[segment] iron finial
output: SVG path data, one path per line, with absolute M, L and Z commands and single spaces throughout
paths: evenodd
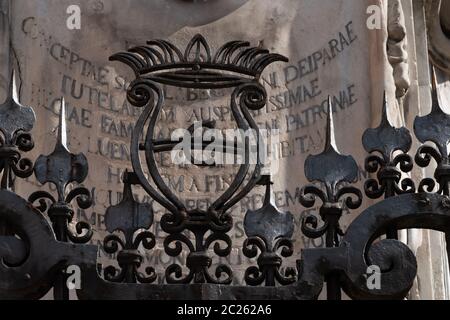
M 61 99 L 61 106 L 59 118 L 58 132 L 57 139 L 54 150 L 51 154 L 47 156 L 41 155 L 36 161 L 34 170 L 36 178 L 41 184 L 54 183 L 57 188 L 58 194 L 58 201 L 63 201 L 65 197 L 65 192 L 67 185 L 73 182 L 83 183 L 86 178 L 88 173 L 88 161 L 84 154 L 82 153 L 76 155 L 70 152 L 67 146 L 67 132 L 65 116 L 65 103 L 64 99 Z
M 418 140 L 422 143 L 430 141 L 436 144 L 442 157 L 447 157 L 447 146 L 450 140 L 450 115 L 444 112 L 440 105 L 438 94 L 438 90 L 436 74 L 434 67 L 431 67 L 431 86 L 432 102 L 431 111 L 428 115 L 422 116 L 417 116 L 414 122 L 414 131 Z
M 23 106 L 20 104 L 17 90 L 16 78 L 14 68 L 11 73 L 11 78 L 9 86 L 8 95 L 4 103 L 0 105 L 0 129 L 5 136 L 6 144 L 14 144 L 16 139 L 14 137 L 21 132 L 28 132 L 32 130 L 35 122 L 35 114 L 32 108 L 27 106 Z
M 309 182 L 315 181 L 319 181 L 326 184 L 335 185 L 342 181 L 349 182 L 353 182 L 356 180 L 358 172 L 358 168 L 356 163 L 352 156 L 345 156 L 340 154 L 336 142 L 334 128 L 334 122 L 332 112 L 331 98 L 329 96 L 328 101 L 328 109 L 326 131 L 326 139 L 324 151 L 322 153 L 315 155 L 309 155 L 305 162 L 305 174 Z
M 377 151 L 381 153 L 386 164 L 391 162 L 393 159 L 393 154 L 395 150 L 400 150 L 406 153 L 410 150 L 412 143 L 412 139 L 409 131 L 406 127 L 397 128 L 392 125 L 388 117 L 388 109 L 389 107 L 385 90 L 384 93 L 382 113 L 380 124 L 377 128 L 370 128 L 365 131 L 363 135 L 362 142 L 365 149 L 369 154 Z
M 290 257 L 293 253 L 293 246 L 292 237 L 295 225 L 293 215 L 289 212 L 283 212 L 270 202 L 272 184 L 270 175 L 265 175 L 260 178 L 258 185 L 266 186 L 266 190 L 262 207 L 256 210 L 248 210 L 244 218 L 244 228 L 245 232 L 248 237 L 243 244 L 243 252 L 246 257 L 251 258 L 258 257 L 258 267 L 254 266 L 250 266 L 245 273 L 245 282 L 251 285 L 258 285 L 264 282 L 266 286 L 275 286 L 276 282 L 283 284 L 289 284 L 295 282 L 296 273 L 293 268 L 287 267 L 284 273 L 281 269 L 281 258 L 278 252 L 280 249 L 282 257 Z M 260 252 L 259 256 L 256 247 Z

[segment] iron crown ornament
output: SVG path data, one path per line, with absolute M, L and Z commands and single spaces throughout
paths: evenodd
M 234 87 L 254 80 L 258 80 L 265 68 L 272 63 L 279 61 L 288 62 L 287 58 L 281 55 L 271 53 L 266 49 L 258 47 L 250 47 L 250 43 L 245 41 L 232 41 L 225 44 L 213 54 L 211 49 L 205 38 L 201 34 L 196 34 L 186 47 L 184 53 L 170 42 L 163 40 L 156 40 L 148 41 L 146 46 L 133 47 L 126 52 L 116 54 L 110 57 L 110 61 L 120 61 L 131 67 L 137 76 L 160 83 L 191 88 L 219 88 Z M 231 73 L 226 76 L 222 75 L 223 70 Z

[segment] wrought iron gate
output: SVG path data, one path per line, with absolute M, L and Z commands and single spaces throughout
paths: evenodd
M 88 162 L 83 154 L 75 155 L 68 150 L 66 143 L 64 102 L 61 111 L 58 138 L 53 154 L 40 156 L 34 163 L 23 156 L 35 146 L 30 132 L 35 121 L 34 110 L 17 102 L 13 75 L 8 99 L 0 108 L 0 167 L 1 179 L 0 202 L 0 299 L 39 299 L 53 287 L 55 299 L 69 299 L 64 270 L 73 264 L 81 269 L 82 286 L 76 293 L 82 299 L 317 299 L 326 282 L 328 299 L 340 299 L 342 290 L 353 299 L 400 299 L 406 296 L 414 281 L 417 269 L 416 258 L 410 249 L 397 239 L 397 230 L 409 228 L 429 228 L 450 234 L 450 200 L 449 196 L 450 166 L 447 144 L 450 140 L 450 117 L 440 109 L 434 74 L 433 79 L 431 114 L 415 119 L 414 134 L 423 145 L 416 151 L 415 162 L 411 157 L 412 136 L 407 128 L 394 128 L 388 121 L 385 102 L 380 127 L 366 130 L 362 140 L 368 154 L 364 167 L 377 178 L 365 181 L 364 194 L 371 199 L 385 198 L 362 211 L 344 233 L 339 222 L 344 209 L 356 210 L 361 206 L 363 195 L 354 185 L 358 172 L 357 164 L 351 156 L 341 155 L 335 143 L 331 101 L 327 111 L 326 144 L 322 153 L 308 157 L 304 165 L 305 176 L 312 184 L 302 187 L 301 202 L 306 209 L 320 204 L 320 220 L 312 215 L 303 219 L 301 230 L 294 230 L 294 218 L 291 213 L 279 211 L 270 201 L 271 176 L 261 174 L 262 164 L 259 160 L 251 167 L 247 156 L 230 186 L 207 210 L 189 210 L 164 181 L 157 167 L 155 154 L 172 150 L 177 145 L 174 141 L 154 139 L 154 128 L 164 104 L 163 84 L 186 88 L 232 88 L 231 109 L 238 128 L 243 130 L 251 129 L 261 135 L 250 111 L 264 108 L 268 95 L 259 81 L 264 68 L 276 61 L 288 61 L 285 57 L 242 41 L 229 42 L 213 53 L 203 36 L 197 35 L 191 40 L 184 53 L 168 41 L 156 40 L 110 57 L 129 65 L 137 76 L 128 89 L 128 100 L 137 108 L 142 108 L 142 113 L 135 126 L 131 141 L 132 170 L 123 176 L 124 196 L 120 203 L 106 210 L 105 221 L 109 235 L 104 239 L 103 250 L 116 255 L 119 268 L 109 267 L 103 269 L 97 262 L 98 246 L 87 244 L 94 233 L 88 223 L 78 222 L 74 232 L 69 226 L 74 216 L 73 203 L 86 210 L 92 204 L 90 191 L 81 185 L 88 175 Z M 267 187 L 264 204 L 260 209 L 247 212 L 244 223 L 247 238 L 242 249 L 245 256 L 258 259 L 245 272 L 245 286 L 231 286 L 233 273 L 230 266 L 224 264 L 211 271 L 212 254 L 225 258 L 231 253 L 232 241 L 228 234 L 234 225 L 229 210 L 259 184 Z M 142 249 L 152 251 L 157 240 L 149 230 L 154 218 L 151 205 L 136 202 L 132 193 L 132 185 L 140 185 L 150 196 L 167 210 L 160 222 L 166 237 L 163 244 L 166 253 L 173 257 L 181 255 L 184 246 L 189 250 L 185 263 L 187 274 L 180 265 L 173 264 L 165 270 L 165 284 L 155 284 L 157 276 L 153 267 L 146 267 L 144 272 L 139 271 L 143 261 Z M 294 255 L 292 236 L 300 231 L 308 238 L 326 237 L 326 248 L 303 249 L 295 268 L 281 268 L 285 258 Z M 54 184 L 57 194 L 39 190 L 25 200 L 13 192 L 17 179 L 30 177 L 33 173 L 40 184 Z M 437 167 L 433 178 L 426 178 L 417 183 L 405 176 L 415 166 L 426 167 L 435 163 Z M 374 288 L 367 285 L 367 270 L 372 264 L 380 267 L 380 285 Z M 249 142 L 246 138 L 243 147 L 247 155 L 250 151 Z M 144 167 L 150 171 L 150 180 L 144 174 Z M 227 152 L 236 154 L 236 146 Z M 204 148 L 204 143 L 193 148 Z

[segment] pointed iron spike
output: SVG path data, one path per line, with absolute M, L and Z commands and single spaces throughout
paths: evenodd
M 439 102 L 438 98 L 437 81 L 435 66 L 431 65 L 431 79 L 432 93 L 431 91 L 432 97 L 432 111 L 440 110 Z
M 62 97 L 60 101 L 60 109 L 59 120 L 58 129 L 57 144 L 67 149 L 67 136 L 66 115 L 66 106 L 64 97 Z
M 19 103 L 19 99 L 17 89 L 17 85 L 15 73 L 15 69 L 13 67 L 11 73 L 11 78 L 9 88 L 9 96 L 8 98 L 17 103 L 18 105 Z
M 388 110 L 388 104 L 386 91 L 384 91 L 383 100 L 382 114 L 380 126 L 391 126 L 391 124 L 388 117 L 388 113 L 387 108 Z
M 326 152 L 329 148 L 333 148 L 337 153 L 338 151 L 336 144 L 334 127 L 333 112 L 331 98 L 331 96 L 328 96 L 328 105 L 326 135 L 326 139 L 325 150 Z
M 271 175 L 265 175 L 261 177 L 261 183 L 266 186 L 265 191 L 265 193 L 263 203 L 264 206 L 270 204 L 271 198 L 271 185 L 273 184 L 271 179 Z
M 130 200 L 134 200 L 133 194 L 131 186 L 131 183 L 129 181 L 125 181 L 124 183 L 123 192 L 122 201 Z
M 265 195 L 263 203 L 263 205 L 267 205 L 270 204 L 271 194 L 271 183 L 268 183 L 266 186 Z
M 127 184 L 125 183 L 129 183 L 129 172 L 128 168 L 126 168 L 122 175 L 121 179 L 122 183 Z

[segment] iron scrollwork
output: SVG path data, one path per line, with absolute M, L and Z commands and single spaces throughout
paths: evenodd
M 249 210 L 244 219 L 244 226 L 246 234 L 249 238 L 246 239 L 243 245 L 243 251 L 244 255 L 250 258 L 255 258 L 260 250 L 257 262 L 259 267 L 253 266 L 249 267 L 245 273 L 245 280 L 247 284 L 255 286 L 265 282 L 265 286 L 275 286 L 275 281 L 283 285 L 293 284 L 296 280 L 296 270 L 291 267 L 286 268 L 285 275 L 281 271 L 282 260 L 281 256 L 285 258 L 292 256 L 294 251 L 293 243 L 291 238 L 294 231 L 294 216 L 289 212 L 281 212 L 272 204 L 270 199 L 271 193 L 271 185 L 270 176 L 262 176 L 259 184 L 266 186 L 266 190 L 263 207 L 255 211 Z M 279 255 L 278 251 L 281 251 Z
M 423 145 L 417 151 L 415 158 L 416 163 L 421 167 L 426 167 L 430 165 L 433 158 L 437 166 L 434 172 L 434 179 L 430 178 L 425 178 L 420 182 L 419 189 L 420 192 L 433 192 L 437 181 L 438 187 L 436 193 L 445 195 L 447 198 L 450 194 L 450 158 L 448 148 L 448 144 L 450 141 L 450 115 L 444 112 L 441 108 L 438 93 L 436 74 L 433 66 L 431 69 L 431 81 L 432 85 L 431 96 L 432 100 L 431 111 L 428 115 L 416 118 L 414 122 L 414 131 L 417 138 Z M 450 244 L 450 233 L 448 229 L 445 233 L 447 245 L 447 248 Z M 431 141 L 435 145 L 424 144 Z M 448 249 L 447 254 L 450 258 L 450 252 Z
M 323 202 L 320 210 L 320 214 L 324 222 L 323 226 L 317 228 L 318 223 L 316 217 L 311 215 L 304 218 L 302 225 L 302 232 L 309 237 L 316 238 L 326 235 L 326 241 L 327 247 L 339 246 L 339 236 L 345 235 L 339 224 L 339 220 L 343 212 L 343 201 L 349 209 L 356 209 L 361 205 L 362 195 L 358 189 L 348 184 L 356 181 L 358 173 L 358 167 L 353 157 L 341 155 L 335 143 L 334 132 L 334 127 L 331 100 L 329 100 L 327 114 L 326 142 L 324 150 L 321 154 L 308 157 L 305 162 L 305 175 L 310 182 L 319 182 L 323 189 L 311 184 L 304 187 L 301 193 L 301 202 L 305 207 L 309 208 L 313 207 L 317 197 Z M 355 200 L 350 195 L 356 196 Z
M 376 128 L 366 130 L 362 139 L 363 145 L 366 151 L 371 154 L 365 161 L 365 169 L 370 173 L 377 173 L 377 179 L 369 179 L 365 182 L 364 189 L 367 196 L 372 199 L 377 199 L 384 195 L 385 198 L 403 194 L 415 192 L 415 185 L 411 178 L 402 178 L 402 174 L 411 172 L 413 168 L 413 160 L 408 153 L 412 144 L 412 138 L 408 129 L 404 127 L 398 128 L 393 127 L 388 118 L 387 110 L 388 106 L 386 94 L 385 92 L 380 126 Z M 397 239 L 397 230 L 393 229 L 388 229 L 387 234 L 388 238 Z
M 340 219 L 343 213 L 344 203 L 348 209 L 356 209 L 362 204 L 362 195 L 360 190 L 350 185 L 356 181 L 358 174 L 358 167 L 352 156 L 345 156 L 340 154 L 336 145 L 334 129 L 333 114 L 333 110 L 331 98 L 328 98 L 326 137 L 325 147 L 322 153 L 313 156 L 309 155 L 305 162 L 305 174 L 308 181 L 320 183 L 321 188 L 313 184 L 305 186 L 302 190 L 300 200 L 303 206 L 310 208 L 314 206 L 318 197 L 322 202 L 319 213 L 323 221 L 323 225 L 318 228 L 318 219 L 313 215 L 309 215 L 303 218 L 302 225 L 302 231 L 307 237 L 315 239 L 325 235 L 326 247 L 338 247 L 340 243 L 340 237 L 345 236 L 340 224 Z M 327 293 L 329 299 L 340 299 L 341 293 L 338 276 L 332 272 L 327 277 Z
M 118 253 L 117 258 L 121 271 L 112 266 L 107 267 L 104 271 L 104 275 L 106 280 L 114 282 L 138 283 L 151 283 L 155 281 L 157 277 L 154 269 L 150 266 L 145 268 L 145 276 L 138 270 L 143 261 L 143 255 L 138 251 L 141 244 L 145 249 L 150 250 L 154 248 L 156 241 L 154 234 L 148 231 L 153 222 L 153 211 L 150 205 L 136 202 L 133 195 L 131 185 L 137 184 L 137 180 L 135 176 L 127 171 L 124 175 L 124 189 L 122 201 L 118 205 L 108 208 L 105 214 L 105 223 L 108 231 L 111 233 L 118 231 L 123 233 L 124 239 L 115 234 L 108 235 L 104 240 L 104 249 L 107 253 L 112 254 Z
M 69 299 L 64 275 L 62 271 L 67 265 L 77 265 L 81 267 L 96 263 L 97 247 L 79 243 L 86 243 L 92 233 L 89 225 L 85 223 L 77 225 L 76 229 L 80 234 L 86 231 L 85 236 L 79 237 L 72 234 L 67 225 L 71 221 L 73 213 L 64 201 L 71 201 L 79 195 L 87 195 L 87 193 L 79 190 L 70 192 L 64 200 L 63 196 L 67 183 L 75 180 L 66 169 L 72 165 L 67 159 L 67 155 L 71 156 L 60 138 L 53 156 L 36 161 L 38 168 L 40 163 L 44 165 L 43 172 L 33 165 L 32 161 L 22 157 L 20 153 L 30 151 L 35 144 L 29 132 L 33 127 L 35 119 L 34 111 L 29 107 L 21 106 L 18 102 L 14 75 L 8 97 L 4 104 L 0 106 L 0 125 L 2 136 L 0 150 L 0 167 L 3 171 L 2 186 L 0 193 L 0 219 L 2 224 L 7 226 L 9 230 L 5 235 L 0 235 L 0 299 L 39 299 L 53 287 L 55 299 Z M 41 202 L 40 211 L 28 202 L 11 191 L 14 186 L 15 177 L 26 178 L 33 174 L 34 169 L 41 183 L 54 182 L 60 192 L 58 202 L 47 192 L 40 191 L 30 198 L 33 200 L 43 196 L 54 201 L 48 212 L 54 225 L 50 226 L 43 215 L 45 202 Z M 79 199 L 80 206 L 87 208 L 87 199 Z M 64 124 L 62 120 L 60 130 L 60 137 L 65 134 L 62 130 Z M 73 239 L 76 244 L 66 243 L 68 238 Z M 83 175 L 83 179 L 87 174 L 87 170 Z
M 450 115 L 446 114 L 440 106 L 437 88 L 437 82 L 434 68 L 432 68 L 432 104 L 430 114 L 422 117 L 416 117 L 414 124 L 414 129 L 416 136 L 421 143 L 431 142 L 435 143 L 435 147 L 427 144 L 420 147 L 417 151 L 415 158 L 416 163 L 421 167 L 427 167 L 433 158 L 437 165 L 434 176 L 439 185 L 437 192 L 448 196 L 450 193 L 449 185 L 450 179 L 450 160 L 447 146 L 450 141 Z M 421 181 L 419 188 L 420 192 L 432 192 L 436 185 L 435 181 L 430 178 L 426 178 Z
M 385 102 L 380 127 L 366 130 L 363 140 L 364 148 L 371 154 L 366 161 L 366 170 L 377 174 L 378 180 L 371 179 L 366 182 L 366 195 L 370 198 L 386 197 L 363 211 L 344 232 L 339 221 L 346 209 L 357 210 L 362 204 L 362 192 L 353 185 L 358 176 L 358 167 L 353 157 L 341 155 L 335 143 L 332 102 L 328 103 L 325 147 L 322 153 L 308 157 L 305 163 L 305 175 L 310 183 L 302 188 L 300 202 L 306 208 L 314 207 L 318 198 L 321 202 L 319 212 L 322 222 L 314 215 L 303 218 L 301 232 L 309 238 L 326 237 L 325 248 L 303 249 L 294 268 L 283 268 L 288 257 L 296 258 L 292 239 L 295 233 L 294 214 L 279 211 L 271 202 L 271 178 L 261 173 L 263 166 L 260 159 L 251 167 L 248 158 L 250 146 L 247 138 L 242 145 L 246 155 L 228 189 L 205 209 L 188 209 L 164 181 L 155 161 L 155 153 L 171 151 L 175 144 L 171 141 L 154 138 L 155 127 L 164 105 L 164 95 L 161 85 L 201 89 L 234 88 L 229 105 L 238 129 L 252 129 L 259 140 L 259 129 L 250 111 L 262 109 L 267 101 L 267 92 L 259 81 L 264 68 L 276 61 L 288 61 L 284 57 L 243 41 L 229 42 L 213 53 L 203 36 L 196 35 L 183 52 L 166 40 L 153 40 L 142 46 L 115 55 L 110 59 L 124 62 L 132 68 L 136 77 L 127 91 L 128 100 L 142 111 L 133 131 L 131 142 L 131 171 L 125 173 L 123 198 L 120 203 L 107 209 L 105 218 L 108 234 L 103 242 L 103 250 L 116 256 L 118 267 L 108 266 L 101 272 L 97 263 L 98 246 L 86 244 L 93 232 L 87 224 L 78 222 L 75 233 L 68 227 L 73 217 L 72 201 L 76 200 L 79 207 L 85 209 L 91 205 L 90 193 L 84 186 L 68 190 L 71 184 L 84 182 L 89 171 L 85 155 L 70 153 L 66 144 L 64 110 L 62 106 L 57 144 L 53 153 L 39 157 L 34 166 L 30 160 L 22 159 L 22 152 L 29 151 L 34 144 L 30 134 L 35 118 L 32 109 L 18 105 L 13 80 L 8 99 L 0 108 L 0 172 L 2 176 L 0 195 L 0 224 L 7 222 L 12 231 L 0 234 L 0 298 L 39 299 L 54 287 L 56 299 L 69 299 L 61 271 L 69 264 L 80 266 L 83 285 L 76 293 L 82 299 L 317 299 L 326 283 L 329 299 L 340 299 L 342 289 L 352 299 L 403 299 L 411 287 L 417 272 L 417 263 L 412 251 L 388 233 L 408 228 L 428 228 L 450 234 L 449 165 L 447 146 L 450 135 L 447 116 L 439 107 L 436 82 L 433 81 L 433 105 L 431 114 L 415 120 L 415 135 L 421 143 L 433 141 L 438 149 L 425 145 L 419 148 L 415 161 L 420 166 L 428 166 L 433 158 L 438 162 L 435 177 L 440 186 L 434 194 L 435 180 L 423 179 L 417 190 L 410 179 L 401 179 L 402 174 L 412 171 L 413 163 L 408 154 L 413 139 L 406 128 L 394 128 L 388 121 Z M 235 277 L 229 265 L 219 264 L 212 273 L 214 253 L 217 257 L 229 257 L 233 243 L 229 234 L 234 224 L 229 210 L 256 187 L 262 185 L 266 187 L 263 206 L 256 210 L 248 210 L 244 220 L 244 227 L 247 238 L 242 249 L 247 257 L 256 258 L 256 265 L 248 267 L 244 279 L 247 285 L 231 285 Z M 187 251 L 186 264 L 172 264 L 165 271 L 165 284 L 155 284 L 157 277 L 154 267 L 146 266 L 143 274 L 143 250 L 153 250 L 158 242 L 151 230 L 155 213 L 150 205 L 137 202 L 133 195 L 133 186 L 139 185 L 166 210 L 160 219 L 161 228 L 167 235 L 162 244 L 168 256 L 177 257 Z M 51 183 L 56 186 L 57 197 L 41 190 L 31 195 L 28 202 L 12 192 L 15 178 L 29 177 L 34 169 L 38 181 L 43 184 Z M 372 265 L 379 266 L 382 274 L 380 288 L 367 288 L 367 268 Z M 193 146 L 202 148 L 207 141 Z M 387 233 L 388 239 L 379 239 Z M 151 178 L 143 174 L 148 170 Z
M 69 191 L 67 189 L 72 182 L 81 183 L 85 180 L 88 174 L 88 163 L 84 154 L 73 154 L 68 150 L 67 141 L 65 102 L 62 97 L 61 102 L 57 140 L 54 150 L 51 154 L 46 156 L 42 155 L 37 159 L 34 165 L 34 171 L 37 181 L 43 185 L 50 183 L 55 186 L 57 194 L 56 199 L 51 193 L 41 190 L 30 195 L 28 201 L 31 203 L 39 202 L 38 210 L 47 214 L 50 219 L 57 240 L 63 242 L 70 242 L 80 244 L 86 244 L 92 237 L 93 233 L 91 225 L 83 221 L 78 221 L 75 225 L 75 231 L 69 226 L 74 217 L 74 211 L 71 202 L 75 200 L 81 209 L 87 209 L 92 205 L 91 192 L 86 188 L 78 185 Z M 54 291 L 54 295 L 55 299 L 62 300 L 68 299 L 69 293 L 66 284 L 66 276 L 64 273 L 64 266 L 62 266 L 55 282 Z M 46 203 L 50 201 L 50 206 Z
M 36 207 L 42 212 L 46 212 L 52 222 L 57 239 L 65 242 L 70 241 L 74 243 L 87 243 L 91 238 L 93 233 L 91 227 L 87 222 L 80 221 L 75 225 L 76 234 L 68 226 L 73 221 L 74 212 L 70 203 L 75 200 L 81 209 L 88 209 L 92 204 L 91 193 L 87 188 L 80 186 L 74 187 L 71 191 L 67 191 L 69 184 L 75 182 L 80 184 L 85 180 L 88 174 L 88 163 L 84 154 L 73 154 L 68 150 L 67 141 L 65 103 L 62 98 L 59 118 L 58 137 L 54 150 L 50 155 L 46 156 L 41 155 L 35 162 L 34 169 L 36 179 L 42 184 L 52 183 L 56 187 L 57 195 L 56 199 L 51 193 L 44 191 L 38 191 L 30 195 L 28 200 L 32 203 L 38 201 L 40 205 Z M 47 201 L 51 202 L 49 207 Z
M 180 256 L 184 246 L 190 251 L 185 261 L 190 273 L 183 275 L 181 266 L 176 264 L 170 265 L 166 270 L 166 281 L 171 284 L 184 283 L 201 283 L 230 284 L 232 280 L 232 272 L 229 266 L 222 264 L 216 267 L 214 277 L 208 270 L 213 262 L 207 251 L 214 242 L 214 253 L 220 257 L 227 257 L 231 251 L 231 240 L 228 234 L 234 222 L 228 210 L 251 191 L 260 178 L 261 165 L 259 159 L 247 184 L 243 185 L 250 168 L 248 158 L 241 166 L 229 188 L 206 210 L 187 210 L 184 204 L 170 189 L 159 174 L 154 154 L 160 151 L 155 147 L 161 142 L 154 139 L 155 125 L 164 103 L 164 98 L 160 83 L 179 87 L 211 89 L 224 88 L 235 88 L 231 98 L 231 110 L 238 128 L 244 130 L 253 129 L 259 139 L 259 130 L 249 111 L 263 108 L 267 99 L 267 94 L 263 86 L 257 82 L 264 68 L 275 61 L 288 61 L 285 57 L 261 48 L 252 48 L 248 42 L 238 41 L 229 42 L 219 49 L 214 56 L 205 39 L 200 35 L 196 35 L 187 46 L 184 54 L 175 46 L 164 40 L 149 41 L 148 45 L 132 48 L 129 52 L 116 54 L 110 59 L 124 62 L 133 69 L 137 77 L 128 90 L 128 99 L 134 106 L 145 108 L 135 127 L 132 139 L 132 161 L 133 169 L 143 188 L 158 202 L 170 212 L 161 218 L 161 227 L 168 235 L 163 243 L 167 254 L 173 257 Z M 154 189 L 143 173 L 140 151 L 144 151 L 146 164 L 152 179 L 160 192 Z M 147 125 L 145 141 L 142 145 L 139 140 Z M 245 145 L 246 157 L 248 157 L 249 145 L 247 139 Z M 194 241 L 184 234 L 188 230 L 194 237 Z
M 4 103 L 0 107 L 0 172 L 2 175 L 0 185 L 1 189 L 11 190 L 14 184 L 15 175 L 21 178 L 26 178 L 32 175 L 33 171 L 33 164 L 31 160 L 27 158 L 22 158 L 21 152 L 27 152 L 32 150 L 34 146 L 34 142 L 30 133 L 35 123 L 35 113 L 31 107 L 21 105 L 18 100 L 16 81 L 13 70 L 12 73 L 8 95 Z
M 385 94 L 380 125 L 376 128 L 366 130 L 363 137 L 363 143 L 365 150 L 369 153 L 377 152 L 381 155 L 372 155 L 366 158 L 365 165 L 366 170 L 371 173 L 377 173 L 378 181 L 374 179 L 367 180 L 365 184 L 365 189 L 366 195 L 372 199 L 380 198 L 383 194 L 387 197 L 408 193 L 414 193 L 415 189 L 414 182 L 409 178 L 401 179 L 401 174 L 410 172 L 413 167 L 413 159 L 407 154 L 411 148 L 412 138 L 408 129 L 404 127 L 396 128 L 390 124 L 387 113 L 387 99 Z M 397 151 L 401 151 L 401 154 L 393 154 Z M 396 167 L 399 166 L 401 171 Z

